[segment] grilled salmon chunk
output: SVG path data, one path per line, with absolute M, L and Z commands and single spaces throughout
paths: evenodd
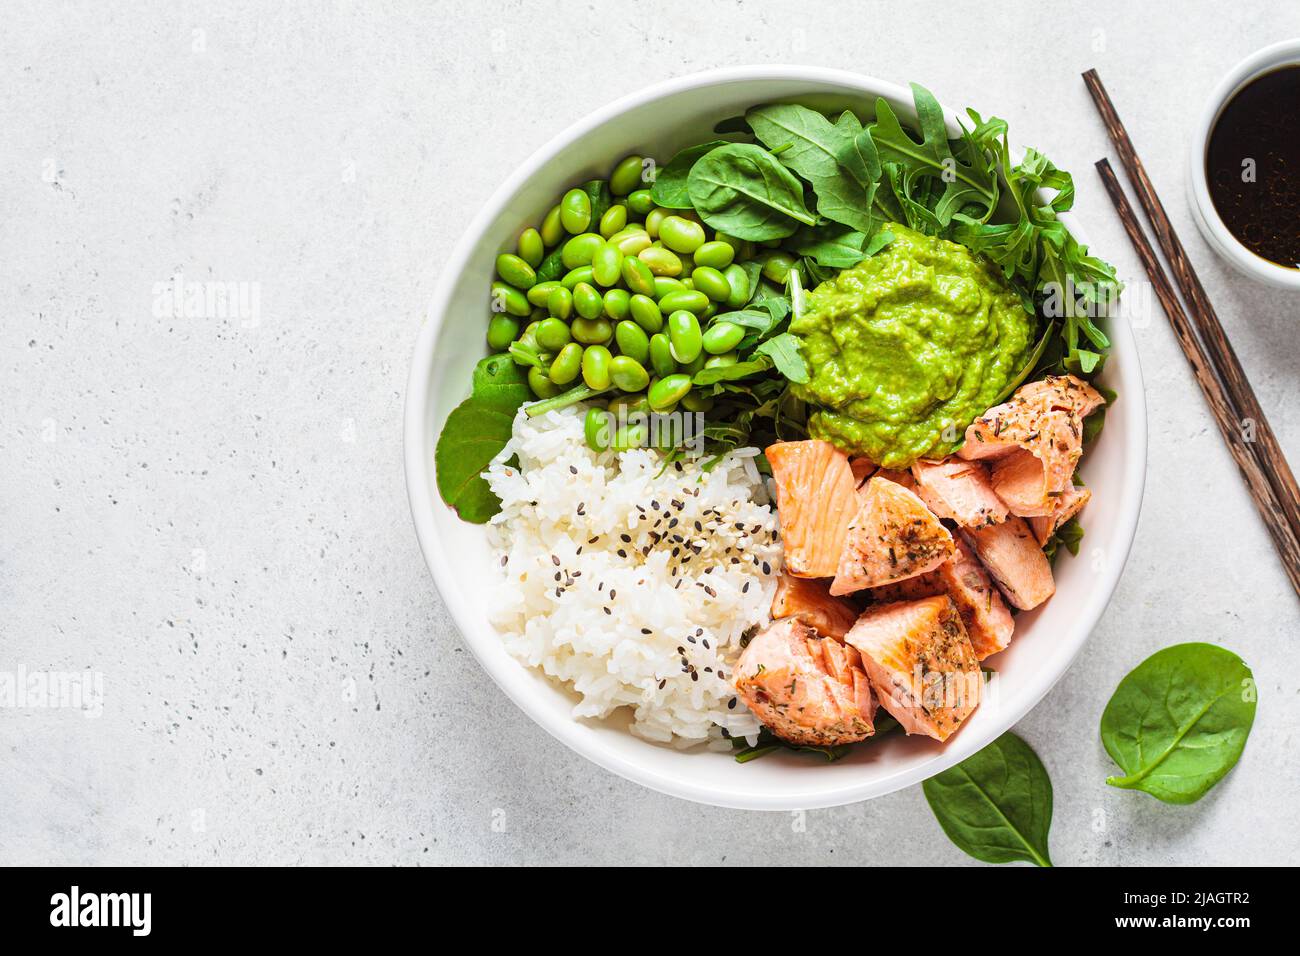
M 1028 519 L 1031 530 L 1040 545 L 1045 545 L 1053 533 L 1062 525 L 1078 514 L 1091 498 L 1091 491 L 1086 488 L 1073 486 L 1056 497 L 1053 511 L 1048 516 L 1039 516 Z
M 860 506 L 848 457 L 828 442 L 817 440 L 776 443 L 764 450 L 774 477 L 785 560 L 785 571 L 803 577 L 830 577 L 835 575 L 849 525 Z
M 1007 402 L 990 409 L 968 427 L 959 456 L 967 460 L 992 459 L 991 486 L 1013 514 L 1024 516 L 1045 516 L 1052 513 L 1056 496 L 1068 489 L 1082 451 L 1083 420 L 1105 402 L 1102 395 L 1085 382 L 1072 375 L 1054 376 L 1022 386 Z
M 910 578 L 935 569 L 954 553 L 953 537 L 916 494 L 890 480 L 877 476 L 870 479 L 860 508 L 849 527 L 830 593 L 837 596 Z
M 1008 514 L 1007 506 L 996 494 L 991 484 L 987 467 L 980 462 L 948 459 L 940 462 L 918 461 L 911 466 L 917 493 L 932 511 L 941 518 L 950 520 L 963 527 L 976 527 L 1005 521 Z
M 858 610 L 846 600 L 830 596 L 826 580 L 799 578 L 783 573 L 778 580 L 777 587 L 771 610 L 774 619 L 795 618 L 812 628 L 821 636 L 842 639 L 857 618 Z
M 793 617 L 774 622 L 750 640 L 735 667 L 736 694 L 774 734 L 792 743 L 814 746 L 830 746 L 860 741 L 874 733 L 875 699 L 858 651 L 833 638 L 818 637 L 810 627 Z
M 944 595 L 871 607 L 862 615 L 846 637 L 846 642 L 859 651 L 880 705 L 899 721 L 907 733 L 925 734 L 943 742 L 978 705 L 983 683 L 977 659 L 956 606 L 948 596 Z
M 1020 609 L 1032 609 L 1051 597 L 1055 589 L 1051 566 L 1025 521 L 1014 516 L 1001 524 L 963 531 L 981 562 L 1011 604 Z

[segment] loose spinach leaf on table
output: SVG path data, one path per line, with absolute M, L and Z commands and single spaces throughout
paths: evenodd
M 1025 742 L 1009 731 L 973 756 L 923 782 L 923 792 L 943 830 L 958 848 L 975 858 L 992 864 L 1026 860 L 1041 866 L 1051 866 L 1048 845 L 1053 799 L 1051 780 L 1037 755 Z
M 473 523 L 484 523 L 500 510 L 500 502 L 480 474 L 509 441 L 516 410 L 531 397 L 524 373 L 506 353 L 483 358 L 473 371 L 471 396 L 453 409 L 439 437 L 435 450 L 436 480 L 439 492 L 446 504 L 455 509 L 463 520 Z
M 728 145 L 727 140 L 716 140 L 683 149 L 676 154 L 666 166 L 656 172 L 655 180 L 651 188 L 651 197 L 655 204 L 663 208 L 674 209 L 691 209 L 692 205 L 687 186 L 689 173 L 699 159 L 718 147 Z
M 764 241 L 783 238 L 793 233 L 800 223 L 813 226 L 818 219 L 805 207 L 801 182 L 769 152 L 755 145 L 734 143 L 715 148 L 696 162 L 688 176 L 688 190 L 692 204 L 703 220 L 713 229 L 748 241 Z
M 1104 748 L 1125 773 L 1106 779 L 1112 787 L 1141 790 L 1167 803 L 1186 804 L 1198 800 L 1235 766 L 1244 749 L 1256 712 L 1256 689 L 1251 670 L 1236 654 L 1213 644 L 1187 643 L 1165 648 L 1146 659 L 1121 681 L 1102 715 L 1100 730 Z

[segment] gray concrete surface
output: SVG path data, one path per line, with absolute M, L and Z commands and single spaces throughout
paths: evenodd
M 424 567 L 409 522 L 401 468 L 400 412 L 408 361 L 427 298 L 461 225 L 521 159 L 576 116 L 653 81 L 717 65 L 769 62 L 813 63 L 928 84 L 941 99 L 1006 116 L 1015 135 L 1075 171 L 1095 248 L 1135 278 L 1139 268 L 1089 166 L 1110 149 L 1078 74 L 1095 65 L 1110 88 L 1286 447 L 1300 461 L 1298 299 L 1250 285 L 1215 259 L 1194 230 L 1183 195 L 1186 137 L 1210 87 L 1241 56 L 1300 30 L 1300 9 L 1272 4 L 1023 3 L 942 5 L 721 2 L 407 4 L 5 4 L 0 34 L 0 672 L 91 675 L 87 705 L 0 707 L 0 863 L 969 863 L 939 832 L 919 789 L 806 817 L 716 810 L 657 795 L 610 775 L 560 746 L 507 702 L 462 646 Z M 1080 661 L 1018 729 L 1039 750 L 1056 783 L 1052 851 L 1059 864 L 1294 863 L 1300 839 L 1296 601 L 1162 316 L 1137 330 L 1150 407 L 1150 467 L 1142 522 L 1123 583 Z M 1225 642 L 1253 664 L 1262 695 L 1257 723 L 1240 767 L 1200 804 L 1179 808 L 1108 788 L 1096 721 L 1117 679 L 1155 648 L 1190 638 Z M 236 283 L 244 306 L 232 316 L 171 314 L 158 285 L 179 271 L 187 283 Z

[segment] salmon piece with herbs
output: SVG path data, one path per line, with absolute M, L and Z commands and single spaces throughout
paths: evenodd
M 1003 523 L 976 529 L 968 529 L 963 532 L 981 562 L 1007 599 L 1015 607 L 1026 610 L 1034 608 L 1052 596 L 1055 587 L 1050 564 L 1028 525 L 1023 519 L 1013 516 Z
M 786 572 L 801 577 L 831 577 L 835 575 L 849 526 L 860 505 L 848 457 L 826 441 L 808 440 L 773 444 L 764 451 L 775 481 Z
M 1054 508 L 1050 515 L 1032 517 L 1028 519 L 1031 530 L 1040 545 L 1045 545 L 1055 531 L 1081 511 L 1091 498 L 1091 491 L 1083 487 L 1073 486 L 1056 497 Z
M 952 521 L 963 527 L 978 527 L 1005 521 L 1008 514 L 1007 506 L 996 494 L 990 481 L 988 468 L 980 462 L 949 458 L 940 462 L 918 461 L 911 466 L 917 493 L 938 517 Z
M 847 601 L 830 595 L 828 582 L 824 580 L 801 578 L 783 573 L 778 580 L 776 592 L 771 609 L 773 619 L 795 618 L 812 628 L 821 636 L 841 639 L 853 625 L 858 615 L 857 609 Z
M 910 578 L 934 570 L 955 552 L 951 534 L 915 493 L 878 475 L 870 479 L 860 508 L 850 524 L 830 594 L 837 596 Z
M 859 651 L 878 700 L 909 734 L 924 734 L 944 742 L 979 703 L 983 682 L 977 658 L 955 604 L 947 595 L 869 607 L 846 636 L 846 642 Z
M 1104 397 L 1087 383 L 1072 375 L 1054 376 L 1022 386 L 1007 402 L 991 408 L 969 426 L 959 456 L 967 460 L 992 459 L 991 485 L 1011 513 L 1023 516 L 1045 516 L 1053 513 L 1054 499 L 1069 488 L 1081 454 L 1084 419 L 1104 403 Z
M 866 592 L 874 604 L 889 603 L 900 601 L 912 600 L 944 594 L 947 590 L 937 570 L 889 584 L 873 587 Z
M 984 567 L 964 540 L 957 539 L 955 555 L 936 572 L 939 581 L 958 609 L 977 659 L 981 661 L 1007 647 L 1014 631 L 1014 620 L 1003 598 Z
M 792 743 L 813 746 L 830 746 L 859 742 L 874 733 L 875 699 L 860 656 L 855 649 L 831 637 L 820 637 L 799 619 L 787 618 L 774 622 L 752 638 L 736 664 L 734 685 L 738 696 L 775 735 Z

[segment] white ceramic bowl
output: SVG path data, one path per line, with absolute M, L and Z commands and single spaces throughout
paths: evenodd
M 710 138 L 713 124 L 759 103 L 784 98 L 826 106 L 854 106 L 864 118 L 873 115 L 876 96 L 884 96 L 902 115 L 913 116 L 909 90 L 853 73 L 813 68 L 764 66 L 716 70 L 675 79 L 625 97 L 580 120 L 536 152 L 496 191 L 466 230 L 446 264 L 415 350 L 405 409 L 405 463 L 410 502 L 421 547 L 438 588 L 471 650 L 505 693 L 547 731 L 600 766 L 653 789 L 695 801 L 730 807 L 777 810 L 839 805 L 877 796 L 917 783 L 978 751 L 1024 716 L 1060 678 L 1084 644 L 1116 586 L 1135 531 L 1143 485 L 1146 439 L 1143 390 L 1134 341 L 1127 326 L 1115 323 L 1114 350 L 1102 380 L 1121 394 L 1083 468 L 1094 497 L 1086 512 L 1087 535 L 1080 556 L 1057 561 L 1057 595 L 1039 610 L 1020 615 L 1012 647 L 993 660 L 999 672 L 990 685 L 990 697 L 945 746 L 926 738 L 891 735 L 831 765 L 800 755 L 777 754 L 742 765 L 726 754 L 678 751 L 639 740 L 616 724 L 575 720 L 569 713 L 576 698 L 508 656 L 486 619 L 483 583 L 492 571 L 483 529 L 462 522 L 439 500 L 432 463 L 436 438 L 450 410 L 468 394 L 472 364 L 482 356 L 488 285 L 495 255 L 511 246 L 521 229 L 536 223 L 567 187 L 589 178 L 606 175 L 613 162 L 630 152 L 669 158 L 678 148 Z M 490 720 L 502 701 L 482 699 L 482 719 Z
M 1261 257 L 1242 244 L 1228 229 L 1219 216 L 1209 192 L 1206 173 L 1206 155 L 1211 133 L 1223 109 L 1240 90 L 1257 77 L 1284 66 L 1300 64 L 1300 37 L 1266 47 L 1238 63 L 1223 79 L 1211 94 L 1192 137 L 1189 155 L 1188 185 L 1194 218 L 1205 240 L 1226 260 L 1243 274 L 1281 288 L 1300 292 L 1300 269 L 1285 267 Z

